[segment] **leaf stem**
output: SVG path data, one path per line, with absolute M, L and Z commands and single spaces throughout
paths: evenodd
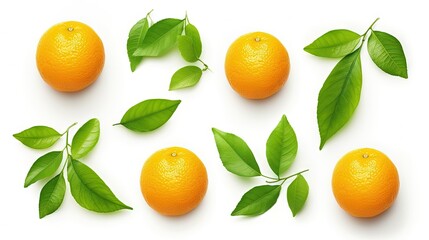
M 200 59 L 197 60 L 204 65 L 204 68 L 202 70 L 203 72 L 207 70 L 210 70 L 207 64 Z
M 154 23 L 153 22 L 153 21 L 150 15 L 154 10 L 153 8 L 152 10 L 147 13 L 146 18 L 147 18 L 152 22 L 150 24 Z
M 365 32 L 365 33 L 361 35 L 361 36 L 365 37 L 363 39 L 364 42 L 367 32 L 368 34 L 369 30 L 372 30 L 372 28 L 375 24 L 380 18 L 377 18 L 369 27 Z
M 76 125 L 77 125 L 77 122 L 74 123 L 67 128 L 65 132 L 61 134 L 62 136 L 67 133 L 68 133 L 69 130 Z
M 291 175 L 283 178 L 274 178 L 266 176 L 261 174 L 261 176 L 272 180 L 274 181 L 265 181 L 268 183 L 276 183 L 281 181 L 283 182 L 279 185 L 283 185 L 286 180 L 293 177 L 308 171 L 310 170 L 308 169 L 301 171 L 297 173 Z

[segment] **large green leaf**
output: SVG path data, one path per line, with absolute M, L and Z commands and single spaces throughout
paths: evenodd
M 308 184 L 305 179 L 300 173 L 295 179 L 289 186 L 287 190 L 287 199 L 289 207 L 291 210 L 294 217 L 295 217 L 298 212 L 302 209 L 307 199 L 309 191 L 309 187 Z
M 193 44 L 193 39 L 192 41 L 191 37 L 184 35 L 178 37 L 178 47 L 182 57 L 183 57 L 183 59 L 189 62 L 194 62 L 198 60 L 198 58 L 196 55 Z
M 149 28 L 141 46 L 134 52 L 133 56 L 159 56 L 164 54 L 168 51 L 175 46 L 178 37 L 183 31 L 184 20 L 168 18 L 160 21 L 154 24 Z
M 233 134 L 224 132 L 215 128 L 212 129 L 213 132 L 217 148 L 222 162 L 225 168 L 232 173 L 240 176 L 247 177 L 260 176 L 261 174 L 259 167 L 254 156 L 252 152 L 246 143 L 239 137 Z
M 330 138 L 349 121 L 359 103 L 362 83 L 362 73 L 360 55 L 360 48 L 351 54 L 343 58 L 334 68 L 326 80 L 319 94 L 317 112 L 318 123 L 321 141 L 320 145 L 320 149 L 322 149 L 327 140 Z
M 27 175 L 25 180 L 24 187 L 27 187 L 36 182 L 40 180 L 50 176 L 53 175 L 60 165 L 62 161 L 63 157 L 63 152 L 61 151 L 54 151 L 46 154 L 37 159 L 33 164 L 30 169 Z
M 45 126 L 35 126 L 13 135 L 14 137 L 25 145 L 31 148 L 36 149 L 45 149 L 50 147 L 58 141 L 58 140 L 62 135 L 52 128 Z
M 276 202 L 279 196 L 281 189 L 281 185 L 265 185 L 259 186 L 253 188 L 244 194 L 240 201 L 234 210 L 231 214 L 233 216 L 243 215 L 250 216 L 255 216 L 260 215 L 264 213 L 270 209 Z
M 128 110 L 124 115 L 120 123 L 118 123 L 133 131 L 141 132 L 145 132 L 152 131 L 160 127 L 166 123 L 174 113 L 178 106 L 182 102 L 179 100 L 157 99 L 150 99 L 141 102 L 135 105 Z
M 368 40 L 368 51 L 370 56 L 375 64 L 382 70 L 387 73 L 395 76 L 399 76 L 404 78 L 408 78 L 407 69 L 407 64 L 406 59 L 401 43 L 393 36 L 387 33 L 379 31 L 371 31 L 371 34 Z
M 322 57 L 335 58 L 342 57 L 353 52 L 361 40 L 361 35 L 349 30 L 343 29 L 339 29 L 330 31 L 318 38 L 312 43 L 304 48 L 305 51 L 314 55 Z
M 66 187 L 64 177 L 62 172 L 53 178 L 48 182 L 44 186 L 41 191 L 39 201 L 39 218 L 42 218 L 56 211 L 61 205 L 63 201 L 65 193 Z
M 77 131 L 72 140 L 71 153 L 74 159 L 79 159 L 85 156 L 95 147 L 98 142 L 100 134 L 100 123 L 98 119 L 95 118 L 88 121 Z
M 136 68 L 140 63 L 142 61 L 143 57 L 139 56 L 133 56 L 134 53 L 142 44 L 150 25 L 148 18 L 150 13 L 148 13 L 146 17 L 138 21 L 131 29 L 128 36 L 127 45 L 127 52 L 132 72 L 134 72 Z
M 202 70 L 199 67 L 195 66 L 185 66 L 174 73 L 171 80 L 169 90 L 176 90 L 194 86 L 198 83 L 201 78 L 202 74 Z
M 292 127 L 289 123 L 285 115 L 283 115 L 280 121 L 276 127 L 272 132 L 269 137 L 266 144 L 266 154 L 268 162 L 270 167 L 273 171 L 278 177 L 288 169 L 294 161 L 298 150 L 298 145 L 296 135 Z
M 84 208 L 92 211 L 104 213 L 107 212 L 111 212 L 123 209 L 133 209 L 121 202 L 104 182 L 93 170 L 78 160 L 70 159 L 68 166 L 68 180 L 70 184 L 70 188 L 72 195 L 78 204 Z
M 202 44 L 199 32 L 197 28 L 193 25 L 191 24 L 187 24 L 185 28 L 185 35 L 190 37 L 192 39 L 194 51 L 197 58 L 200 58 L 202 51 Z

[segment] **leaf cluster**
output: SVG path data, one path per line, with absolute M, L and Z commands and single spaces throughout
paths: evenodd
M 397 38 L 388 33 L 374 30 L 373 27 L 378 20 L 377 18 L 364 34 L 360 35 L 350 30 L 343 29 L 333 30 L 326 33 L 304 48 L 305 51 L 316 56 L 328 58 L 342 58 L 336 65 L 327 78 L 320 91 L 318 98 L 317 115 L 320 137 L 320 149 L 322 149 L 328 139 L 334 135 L 350 120 L 359 103 L 362 85 L 362 78 L 361 55 L 363 44 L 367 39 L 367 50 L 373 62 L 382 70 L 390 75 L 408 78 L 406 58 L 401 44 Z
M 91 211 L 104 213 L 111 212 L 123 209 L 133 209 L 120 201 L 100 177 L 89 167 L 80 160 L 85 157 L 91 152 L 98 142 L 100 134 L 100 125 L 99 120 L 94 118 L 88 121 L 80 127 L 73 137 L 70 145 L 69 140 L 69 131 L 76 123 L 70 126 L 65 132 L 61 134 L 56 130 L 47 126 L 35 126 L 13 135 L 18 140 L 26 146 L 35 149 L 46 149 L 54 145 L 59 139 L 65 135 L 66 142 L 65 146 L 62 150 L 49 152 L 38 158 L 31 167 L 25 179 L 24 186 L 25 188 L 41 180 L 52 177 L 44 186 L 40 192 L 39 205 L 39 217 L 42 218 L 56 211 L 61 205 L 65 196 L 66 184 L 64 177 L 66 174 L 72 196 L 80 206 Z M 64 166 L 60 169 L 61 163 Z M 65 172 L 67 166 L 67 173 Z
M 162 19 L 154 24 L 150 16 L 151 12 L 149 12 L 146 17 L 138 21 L 130 30 L 127 42 L 127 51 L 131 69 L 134 72 L 138 65 L 142 62 L 143 58 L 152 57 L 159 57 L 164 55 L 172 49 L 177 46 L 183 59 L 190 63 L 200 62 L 203 66 L 202 68 L 194 65 L 189 65 L 181 68 L 174 73 L 170 82 L 169 90 L 175 90 L 194 86 L 198 83 L 202 75 L 209 67 L 200 59 L 202 52 L 202 43 L 198 29 L 190 23 L 187 16 L 183 19 L 170 18 Z
M 266 145 L 266 157 L 271 170 L 275 173 L 276 177 L 269 177 L 261 173 L 259 166 L 251 150 L 244 140 L 237 136 L 231 133 L 227 133 L 215 128 L 212 129 L 220 158 L 225 168 L 232 173 L 242 177 L 263 177 L 267 179 L 266 182 L 274 185 L 263 185 L 254 187 L 244 194 L 231 215 L 235 216 L 240 215 L 254 216 L 263 214 L 267 211 L 276 203 L 281 191 L 283 184 L 290 178 L 295 177 L 288 187 L 287 192 L 287 201 L 294 217 L 303 207 L 309 194 L 309 187 L 307 182 L 302 175 L 306 170 L 296 173 L 287 177 L 280 176 L 287 171 L 295 160 L 297 154 L 298 146 L 296 135 L 292 127 L 289 123 L 285 115 L 283 115 L 280 121 L 268 138 Z

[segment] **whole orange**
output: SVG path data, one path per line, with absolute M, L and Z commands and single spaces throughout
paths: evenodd
M 367 218 L 376 216 L 382 213 L 391 207 L 397 196 L 399 189 L 399 178 L 397 170 L 395 166 L 389 158 L 384 154 L 377 150 L 369 148 L 365 148 L 352 151 L 348 153 L 339 160 L 334 170 L 332 178 L 332 187 L 334 195 L 340 207 L 353 216 Z
M 145 163 L 142 169 L 141 176 L 141 190 L 144 197 L 149 206 L 159 213 L 168 216 L 177 216 L 185 214 L 191 211 L 198 206 L 204 197 L 207 189 L 208 179 L 206 169 L 201 160 L 191 151 L 180 147 L 170 147 L 155 152 Z
M 54 25 L 44 33 L 39 42 L 37 49 L 36 58 L 37 66 L 41 76 L 45 82 L 57 91 L 66 92 L 74 92 L 82 90 L 92 84 L 99 76 L 103 68 L 105 59 L 104 48 L 102 41 L 93 29 L 83 23 L 74 21 L 69 21 Z
M 279 91 L 285 83 L 289 75 L 290 67 L 290 62 L 288 52 L 281 42 L 275 37 L 267 33 L 261 32 L 251 32 L 240 37 L 232 43 L 227 52 L 225 63 L 225 70 L 228 81 L 233 89 L 244 98 L 253 99 L 262 99 L 270 97 Z

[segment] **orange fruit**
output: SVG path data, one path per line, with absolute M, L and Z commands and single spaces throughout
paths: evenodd
M 262 99 L 270 97 L 279 91 L 285 83 L 288 77 L 290 69 L 290 62 L 288 52 L 281 42 L 275 37 L 267 33 L 261 32 L 254 32 L 243 35 L 233 42 L 227 51 L 225 63 L 225 70 L 228 81 L 233 89 L 244 98 L 253 99 Z
M 348 153 L 339 160 L 334 170 L 332 178 L 332 189 L 337 202 L 343 209 L 351 215 L 357 217 L 367 218 L 376 216 L 382 213 L 391 207 L 397 196 L 399 189 L 399 178 L 397 170 L 395 166 L 387 156 L 378 150 L 367 148 L 363 148 L 352 151 Z
M 66 92 L 74 92 L 82 90 L 92 84 L 98 77 L 103 69 L 105 57 L 103 43 L 99 37 L 92 28 L 83 23 L 74 21 L 69 21 L 54 25 L 41 37 L 37 49 L 36 58 L 37 66 L 41 76 L 45 82 L 57 91 Z
M 142 169 L 140 182 L 141 184 L 141 190 L 144 197 L 149 206 L 159 213 L 168 216 L 177 216 L 185 214 L 197 207 L 204 197 L 207 189 L 208 181 L 206 169 L 201 160 L 191 151 L 180 147 L 170 147 L 155 152 L 145 163 Z

